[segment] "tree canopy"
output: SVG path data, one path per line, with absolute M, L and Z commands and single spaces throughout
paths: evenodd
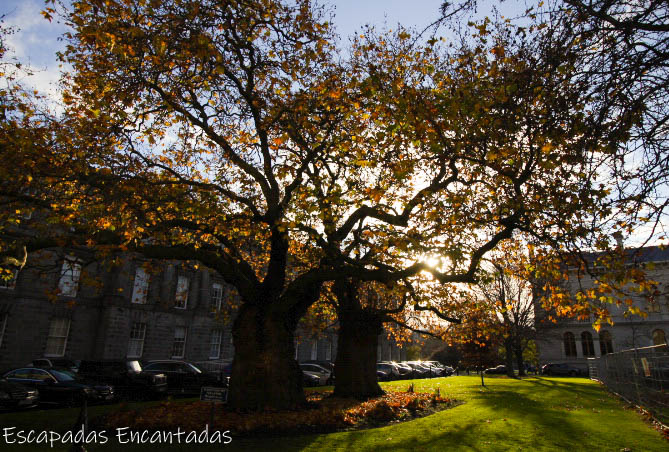
M 20 149 L 19 178 L 3 173 L 3 183 L 17 188 L 7 199 L 18 204 L 26 197 L 43 208 L 51 226 L 17 240 L 35 248 L 46 243 L 66 245 L 65 236 L 88 246 L 137 251 L 154 258 L 197 260 L 219 272 L 238 292 L 242 301 L 234 323 L 235 353 L 230 402 L 239 408 L 290 407 L 303 402 L 300 371 L 293 358 L 295 326 L 319 297 L 324 283 L 350 280 L 388 284 L 429 277 L 444 285 L 476 282 L 483 257 L 518 231 L 554 249 L 592 233 L 590 219 L 600 213 L 609 191 L 597 181 L 597 163 L 610 154 L 616 139 L 605 123 L 593 134 L 582 79 L 577 78 L 578 47 L 541 26 L 523 28 L 487 20 L 472 25 L 462 41 L 419 40 L 405 28 L 378 34 L 372 30 L 355 39 L 347 57 L 338 53 L 327 11 L 309 1 L 248 0 L 206 1 L 80 0 L 61 13 L 73 30 L 65 36 L 68 46 L 61 58 L 74 68 L 63 76 L 65 114 L 48 119 L 45 131 L 33 120 L 24 127 L 37 139 L 12 142 L 12 152 Z M 443 306 L 424 296 L 415 308 L 441 312 Z M 28 195 L 21 195 L 17 189 L 28 184 Z

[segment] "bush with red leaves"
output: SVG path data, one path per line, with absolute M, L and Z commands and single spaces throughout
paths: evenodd
M 427 393 L 388 392 L 383 396 L 365 401 L 330 397 L 330 392 L 312 392 L 306 396 L 311 407 L 298 411 L 282 411 L 266 410 L 261 412 L 243 413 L 232 411 L 221 405 L 216 406 L 214 414 L 214 426 L 209 425 L 209 430 L 229 430 L 235 435 L 254 435 L 263 434 L 272 435 L 335 431 L 378 426 L 397 421 L 407 420 L 457 405 L 456 400 Z M 211 404 L 206 402 L 178 402 L 166 401 L 159 404 L 138 410 L 122 408 L 95 421 L 96 427 L 108 429 L 127 427 L 133 430 L 166 431 L 175 431 L 178 427 L 185 431 L 202 431 L 211 419 Z

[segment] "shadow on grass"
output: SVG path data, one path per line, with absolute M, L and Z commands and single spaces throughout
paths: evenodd
M 565 380 L 548 379 L 541 377 L 534 377 L 536 378 L 525 379 L 524 381 L 531 384 L 543 386 L 547 389 L 560 390 L 568 391 L 573 394 L 574 393 L 585 396 L 595 398 L 601 398 L 601 388 L 596 384 L 583 384 L 583 382 L 576 382 Z

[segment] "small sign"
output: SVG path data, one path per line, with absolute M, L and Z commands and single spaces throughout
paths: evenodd
M 229 389 L 220 387 L 201 387 L 200 398 L 201 401 L 214 402 L 227 402 L 228 390 Z
M 646 358 L 641 358 L 641 363 L 644 370 L 644 373 L 646 377 L 650 377 L 651 375 L 650 366 Z

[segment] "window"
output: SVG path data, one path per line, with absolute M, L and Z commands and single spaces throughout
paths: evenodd
M 569 332 L 566 332 L 563 337 L 564 341 L 565 356 L 570 357 L 576 357 L 577 355 L 575 339 L 573 333 Z
M 325 352 L 325 360 L 327 361 L 331 361 L 332 355 L 332 343 L 329 339 L 326 343 Z
M 31 369 L 29 368 L 21 368 L 23 369 L 18 369 L 7 374 L 5 377 L 6 378 L 25 380 L 27 380 L 31 378 Z
M 8 314 L 4 314 L 0 315 L 0 346 L 2 345 L 8 317 Z
M 222 330 L 216 329 L 211 332 L 210 344 L 209 359 L 216 359 L 220 358 L 221 345 L 222 341 Z
M 143 268 L 139 267 L 136 270 L 135 275 L 134 284 L 131 302 L 138 304 L 146 304 L 147 299 L 150 277 Z
M 53 318 L 51 321 L 44 355 L 48 357 L 60 357 L 65 355 L 66 348 L 70 325 L 70 320 L 65 318 Z
M 146 330 L 146 324 L 139 322 L 133 322 L 131 329 L 130 334 L 128 345 L 127 358 L 139 358 L 142 356 Z
M 0 269 L 0 289 L 12 290 L 15 289 L 16 283 L 18 276 L 18 269 Z
M 609 331 L 602 331 L 599 335 L 601 356 L 609 353 L 613 353 L 612 339 L 611 335 Z
M 592 334 L 586 331 L 581 333 L 581 338 L 583 354 L 585 356 L 595 356 L 594 348 L 594 344 Z
M 55 381 L 54 377 L 44 370 L 34 369 L 33 368 L 30 372 L 30 379 L 35 381 L 39 381 L 46 382 L 52 380 L 50 381 Z
M 179 276 L 177 284 L 175 300 L 175 307 L 181 309 L 186 309 L 188 300 L 189 282 L 188 278 L 185 276 Z
M 661 329 L 657 329 L 652 332 L 653 345 L 660 345 L 665 344 L 667 343 L 666 338 L 665 332 Z
M 220 310 L 223 297 L 223 286 L 218 283 L 213 283 L 211 289 L 211 302 L 210 304 L 212 313 Z
M 77 293 L 81 271 L 81 264 L 74 256 L 66 256 L 63 263 L 59 284 L 60 294 L 64 296 L 75 297 Z
M 184 358 L 185 354 L 185 347 L 187 331 L 186 327 L 179 326 L 175 328 L 172 354 L 172 358 Z
M 317 360 L 318 344 L 316 340 L 315 339 L 312 343 L 310 358 L 312 360 Z

